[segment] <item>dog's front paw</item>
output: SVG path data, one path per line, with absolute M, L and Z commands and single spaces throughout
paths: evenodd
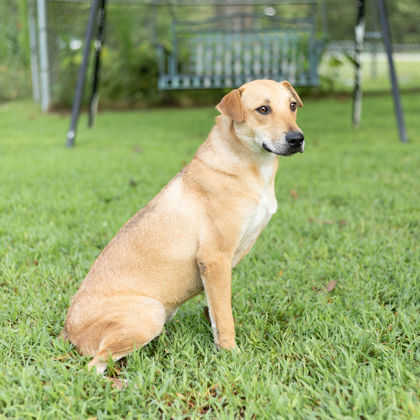
M 238 346 L 236 344 L 235 340 L 218 340 L 218 342 L 215 342 L 215 343 L 217 350 L 227 350 L 239 352 L 240 351 Z

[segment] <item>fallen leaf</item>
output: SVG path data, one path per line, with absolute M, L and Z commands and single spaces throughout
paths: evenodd
M 332 280 L 327 284 L 326 289 L 326 291 L 329 293 L 333 291 L 335 288 L 338 282 L 337 280 Z
M 116 378 L 108 378 L 112 383 L 112 387 L 118 390 L 122 390 L 122 389 L 127 387 L 127 383 L 125 380 L 121 380 Z
M 112 201 L 121 199 L 120 198 L 120 196 L 115 196 L 111 197 L 107 197 L 103 198 L 103 201 L 106 203 L 110 203 Z
M 280 270 L 278 274 L 278 277 L 281 277 L 283 273 L 283 270 Z
M 137 146 L 133 149 L 134 153 L 140 153 L 142 152 L 142 148 L 139 146 Z
M 291 189 L 290 192 L 291 197 L 295 199 L 299 198 L 299 194 L 295 190 Z
M 129 183 L 130 186 L 132 187 L 136 187 L 138 184 L 135 180 L 130 178 Z
M 344 219 L 340 219 L 338 222 L 339 224 L 343 226 L 347 225 L 347 221 Z
M 65 353 L 67 354 L 65 354 L 58 356 L 57 356 L 53 359 L 58 361 L 61 360 L 69 359 L 70 358 L 69 354 Z

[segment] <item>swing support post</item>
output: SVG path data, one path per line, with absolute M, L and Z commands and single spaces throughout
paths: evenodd
M 390 31 L 389 24 L 385 2 L 385 0 L 377 0 L 377 2 L 381 23 L 383 38 L 387 56 L 392 87 L 392 92 L 395 112 L 397 120 L 400 142 L 407 143 L 408 141 L 401 102 L 397 78 L 392 53 L 392 48 Z
M 92 0 L 89 17 L 86 33 L 85 40 L 82 63 L 80 68 L 73 105 L 71 117 L 70 127 L 67 133 L 67 141 L 66 143 L 67 147 L 74 147 L 79 116 L 83 94 L 87 71 L 89 59 L 91 43 L 93 35 L 94 27 L 97 15 L 98 5 L 99 0 Z

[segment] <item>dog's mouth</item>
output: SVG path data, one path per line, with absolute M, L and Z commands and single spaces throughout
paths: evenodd
M 263 142 L 262 147 L 268 152 L 283 156 L 290 156 L 296 153 L 303 153 L 304 149 L 304 148 L 303 144 L 299 146 L 295 147 L 289 147 L 285 150 L 283 149 L 279 151 L 275 150 L 272 150 L 267 144 Z

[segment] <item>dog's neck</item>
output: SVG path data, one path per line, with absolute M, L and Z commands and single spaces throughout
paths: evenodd
M 233 120 L 225 116 L 221 115 L 216 118 L 216 124 L 211 131 L 206 141 L 201 145 L 196 154 L 196 158 L 200 159 L 208 165 L 216 170 L 236 174 L 240 174 L 243 169 L 250 169 L 259 176 L 265 178 L 274 176 L 278 165 L 278 156 L 261 149 L 252 148 L 240 140 L 235 131 Z

